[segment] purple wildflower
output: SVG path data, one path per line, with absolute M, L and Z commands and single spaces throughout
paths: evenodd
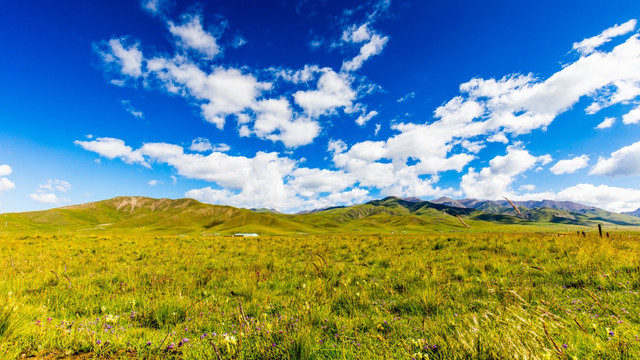
M 566 348 L 564 349 L 568 348 L 568 344 L 563 344 L 563 346 L 562 344 L 563 348 Z

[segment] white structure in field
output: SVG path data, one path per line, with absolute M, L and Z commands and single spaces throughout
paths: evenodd
M 237 233 L 232 236 L 236 237 L 258 237 L 259 235 L 255 233 Z

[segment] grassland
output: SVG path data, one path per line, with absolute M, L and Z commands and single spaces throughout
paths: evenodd
M 279 236 L 248 239 L 197 236 L 94 234 L 0 234 L 0 358 L 53 358 L 296 359 L 403 359 L 596 358 L 623 359 L 640 358 L 640 243 L 637 234 L 617 233 L 607 238 L 569 234 L 473 234 L 339 235 Z

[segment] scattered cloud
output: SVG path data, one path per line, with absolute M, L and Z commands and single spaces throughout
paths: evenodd
M 627 113 L 628 114 L 623 115 L 623 123 L 626 124 L 635 124 L 640 123 L 640 107 L 638 107 Z
M 556 175 L 566 174 L 570 174 L 574 173 L 578 170 L 587 167 L 588 163 L 590 159 L 588 155 L 582 155 L 572 158 L 573 159 L 561 160 L 559 161 L 550 168 L 551 172 Z
M 220 50 L 215 37 L 203 29 L 200 15 L 195 15 L 187 14 L 182 16 L 183 23 L 181 25 L 177 25 L 170 21 L 168 23 L 170 33 L 178 39 L 178 43 L 184 50 L 193 50 L 199 53 L 206 59 L 213 59 L 220 51 Z
M 209 151 L 218 152 L 226 152 L 231 149 L 229 145 L 222 143 L 215 145 L 211 144 L 208 139 L 199 137 L 193 140 L 189 150 L 197 152 L 205 152 Z
M 628 33 L 634 31 L 636 24 L 636 20 L 632 19 L 620 25 L 616 25 L 603 31 L 602 33 L 593 37 L 582 40 L 573 44 L 573 49 L 580 53 L 582 55 L 587 55 L 592 53 L 600 46 L 612 40 L 612 38 L 627 34 Z
M 140 119 L 144 118 L 144 116 L 142 112 L 135 109 L 129 100 L 122 100 L 121 103 L 126 111 L 135 117 Z
M 612 117 L 606 117 L 603 121 L 596 126 L 596 129 L 604 129 L 612 127 L 615 122 L 616 119 Z
M 378 112 L 374 110 L 360 116 L 356 119 L 356 123 L 360 126 L 364 126 L 366 123 L 367 122 L 373 118 L 373 117 L 378 115 Z
M 109 159 L 119 158 L 126 163 L 131 164 L 137 163 L 147 167 L 151 167 L 144 159 L 143 155 L 139 152 L 134 150 L 129 146 L 125 145 L 124 141 L 116 138 L 101 137 L 90 141 L 83 141 L 77 140 L 73 143 L 80 146 L 86 150 L 94 152 Z
M 415 92 L 411 92 L 398 99 L 397 100 L 398 103 L 401 103 L 411 99 L 415 98 Z
M 59 204 L 63 202 L 56 194 L 52 193 L 33 193 L 28 196 L 33 200 L 40 203 L 45 204 Z
M 50 191 L 51 192 L 57 191 L 65 193 L 72 188 L 71 184 L 68 182 L 63 180 L 55 179 L 48 179 L 46 183 L 44 184 L 39 185 L 39 189 L 46 190 Z
M 105 44 L 98 45 L 95 47 L 96 51 L 100 54 L 104 62 L 110 69 L 114 73 L 120 73 L 127 76 L 135 78 L 142 76 L 143 70 L 142 71 L 143 53 L 138 49 L 139 43 L 130 41 L 126 38 L 115 38 L 110 40 Z
M 236 35 L 238 36 L 235 36 L 232 42 L 232 45 L 230 45 L 234 48 L 239 48 L 247 44 L 248 43 L 246 39 L 242 36 L 240 35 Z
M 371 57 L 381 53 L 386 44 L 389 40 L 387 36 L 382 36 L 369 29 L 370 23 L 365 23 L 359 26 L 354 25 L 343 32 L 342 39 L 343 43 L 350 43 L 355 44 L 360 43 L 364 43 L 361 47 L 358 55 L 350 60 L 343 62 L 342 71 L 348 72 L 352 72 L 361 68 L 364 62 Z
M 15 187 L 15 183 L 14 183 L 6 177 L 10 175 L 13 171 L 11 167 L 11 166 L 4 164 L 0 166 L 0 192 L 8 191 L 14 189 Z
M 329 69 L 323 69 L 323 73 L 320 77 L 317 84 L 317 90 L 299 91 L 293 94 L 296 103 L 304 109 L 305 113 L 314 118 L 333 112 L 337 108 L 344 108 L 349 109 L 352 105 L 352 103 L 356 96 L 355 91 L 351 88 L 349 78 L 345 75 L 337 73 Z
M 160 181 L 153 179 L 155 180 L 152 180 L 148 181 L 148 185 L 153 186 L 155 186 L 159 184 L 160 183 L 161 183 Z
M 168 4 L 169 0 L 142 0 L 141 3 L 141 7 L 146 11 L 153 15 L 157 15 L 162 13 L 165 9 Z
M 595 175 L 604 175 L 612 177 L 616 177 L 640 175 L 640 141 L 622 148 L 612 153 L 609 158 L 599 158 L 595 166 L 592 167 L 590 174 Z
M 377 136 L 381 128 L 381 123 L 380 125 L 379 123 L 375 125 L 374 136 Z
M 34 201 L 44 204 L 54 204 L 68 203 L 72 201 L 64 197 L 59 197 L 56 192 L 66 193 L 73 187 L 70 183 L 66 181 L 57 179 L 48 179 L 46 183 L 39 185 L 35 192 L 28 195 Z

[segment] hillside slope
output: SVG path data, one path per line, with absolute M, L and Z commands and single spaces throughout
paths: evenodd
M 497 202 L 473 202 L 478 208 L 465 207 L 472 203 L 466 200 L 440 203 L 390 197 L 353 206 L 332 208 L 293 215 L 283 214 L 273 211 L 241 209 L 227 206 L 205 204 L 192 199 L 155 199 L 135 196 L 123 197 L 42 211 L 0 214 L 0 225 L 4 223 L 3 231 L 32 231 L 53 232 L 57 231 L 164 232 L 176 234 L 198 233 L 227 235 L 239 232 L 270 234 L 367 232 L 372 233 L 441 231 L 497 231 L 510 230 L 517 231 L 543 227 L 547 228 L 592 227 L 599 223 L 609 227 L 630 226 L 640 226 L 640 218 L 627 215 L 611 213 L 598 208 L 572 207 L 578 211 L 570 211 L 565 208 L 529 208 L 519 205 L 521 215 L 516 216 L 514 209 Z M 464 206 L 450 206 L 445 203 Z

